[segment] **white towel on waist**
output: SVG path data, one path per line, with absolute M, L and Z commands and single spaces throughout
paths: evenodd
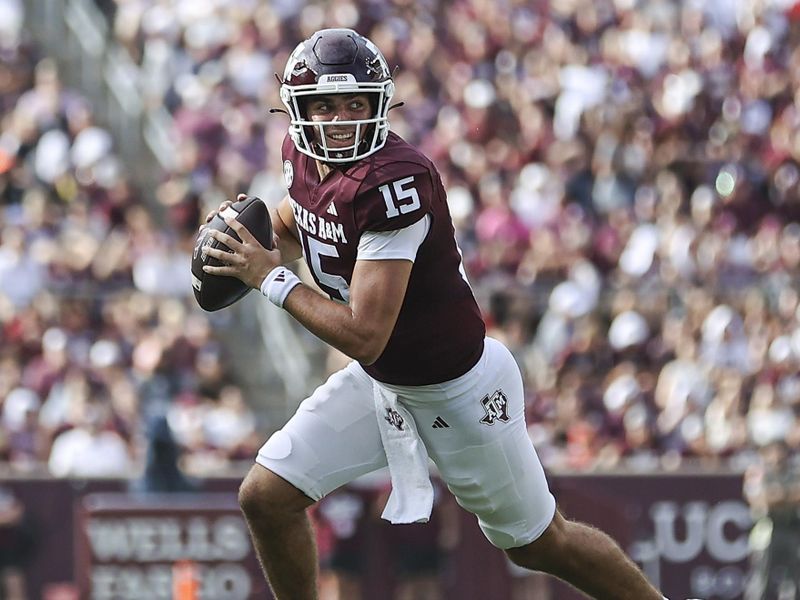
M 429 520 L 433 504 L 433 488 L 430 480 L 427 451 L 418 433 L 413 417 L 407 409 L 398 403 L 396 394 L 373 382 L 376 410 L 380 433 L 390 472 L 392 490 L 381 517 L 395 524 L 425 522 Z

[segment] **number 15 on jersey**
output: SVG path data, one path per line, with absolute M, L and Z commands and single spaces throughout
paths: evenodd
M 406 214 L 418 209 L 421 207 L 419 196 L 415 187 L 406 187 L 414 182 L 414 175 L 394 181 L 392 184 L 384 184 L 378 188 L 382 195 L 387 209 L 386 214 L 387 218 L 392 218 L 402 214 Z

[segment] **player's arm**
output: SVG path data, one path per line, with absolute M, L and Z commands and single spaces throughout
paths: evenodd
M 363 364 L 372 364 L 382 353 L 396 322 L 405 294 L 413 264 L 412 260 L 395 259 L 391 260 L 357 260 L 350 285 L 350 305 L 341 304 L 323 296 L 306 285 L 296 284 L 284 299 L 282 306 L 313 334 Z M 280 249 L 266 250 L 242 224 L 227 216 L 224 221 L 241 237 L 241 242 L 222 232 L 212 230 L 211 234 L 229 248 L 233 252 L 212 248 L 207 249 L 208 254 L 224 262 L 223 266 L 204 265 L 204 271 L 212 274 L 234 276 L 258 290 L 269 273 L 283 262 Z
M 427 234 L 430 219 L 418 217 L 425 214 L 430 192 L 429 180 L 420 177 L 415 183 L 412 175 L 405 184 L 414 183 L 413 189 L 409 186 L 400 190 L 406 201 L 414 200 L 413 209 L 389 217 L 394 227 L 387 227 L 387 207 L 376 186 L 372 191 L 378 198 L 364 198 L 362 205 L 364 211 L 359 217 L 362 225 L 364 249 L 359 242 L 359 253 L 349 285 L 349 305 L 338 303 L 301 284 L 291 272 L 282 273 L 273 269 L 286 261 L 281 255 L 281 246 L 271 251 L 264 249 L 242 224 L 227 217 L 226 222 L 243 241 L 239 242 L 221 232 L 212 230 L 211 234 L 233 252 L 209 248 L 208 254 L 227 264 L 217 267 L 206 265 L 203 270 L 213 274 L 234 276 L 256 289 L 260 288 L 271 300 L 288 311 L 307 329 L 326 342 L 363 364 L 373 364 L 383 352 L 394 328 L 404 299 L 417 249 Z M 292 233 L 296 231 L 293 215 L 287 201 L 291 223 L 284 223 Z
M 382 353 L 393 330 L 403 302 L 413 264 L 410 260 L 360 260 L 356 262 L 350 287 L 350 300 L 348 306 L 326 298 L 305 285 L 298 285 L 289 294 L 282 306 L 310 331 L 323 340 L 363 364 L 368 365 L 374 363 Z
M 422 201 L 418 202 L 419 211 L 412 215 L 407 213 L 407 219 L 387 221 L 386 206 L 381 198 L 381 202 L 365 202 L 361 205 L 374 213 L 362 213 L 363 232 L 359 241 L 357 258 L 349 286 L 349 305 L 343 305 L 325 298 L 303 286 L 295 286 L 283 300 L 282 306 L 307 328 L 322 339 L 363 364 L 372 364 L 381 356 L 395 327 L 406 293 L 413 265 L 419 248 L 428 235 L 431 219 L 422 208 Z M 400 227 L 386 227 L 387 223 Z M 429 194 L 424 193 L 426 204 Z
M 393 164 L 390 171 L 373 172 L 375 179 L 369 189 L 360 196 L 354 211 L 356 222 L 363 233 L 359 241 L 358 254 L 349 286 L 349 305 L 343 305 L 329 300 L 303 286 L 295 286 L 283 300 L 283 306 L 310 331 L 349 356 L 366 365 L 374 363 L 382 354 L 395 327 L 405 296 L 417 251 L 427 236 L 431 222 L 428 211 L 433 192 L 430 178 L 424 173 L 396 172 Z M 402 209 L 388 210 L 384 193 L 389 180 Z

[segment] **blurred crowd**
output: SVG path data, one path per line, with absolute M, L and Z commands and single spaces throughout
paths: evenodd
M 222 468 L 231 461 L 251 457 L 258 440 L 255 417 L 232 379 L 211 323 L 190 297 L 189 262 L 198 221 L 197 214 L 176 214 L 166 210 L 158 220 L 127 175 L 125 165 L 116 157 L 111 134 L 93 119 L 92 100 L 63 85 L 54 59 L 39 56 L 22 32 L 21 2 L 2 0 L 0 4 L 0 275 L 0 464 L 2 472 L 49 473 L 58 476 L 134 476 L 142 471 L 148 441 L 146 420 L 157 415 L 166 415 L 180 443 L 189 450 L 190 468 Z
M 280 105 L 277 79 L 293 46 L 320 27 L 353 27 L 372 39 L 396 68 L 397 98 L 406 104 L 391 112 L 392 128 L 432 157 L 444 176 L 468 274 L 494 334 L 511 346 L 527 378 L 529 431 L 547 468 L 678 468 L 687 464 L 741 468 L 777 438 L 800 450 L 800 222 L 800 5 L 791 0 L 717 0 L 407 1 L 337 0 L 331 3 L 245 0 L 98 0 L 115 42 L 122 44 L 143 73 L 142 97 L 147 108 L 166 107 L 174 119 L 174 164 L 154 193 L 161 217 L 156 221 L 113 153 L 111 136 L 92 119 L 91 100 L 63 88 L 52 60 L 40 60 L 25 43 L 3 32 L 0 103 L 0 279 L 2 456 L 16 465 L 44 459 L 60 474 L 69 462 L 52 457 L 68 429 L 113 432 L 120 465 L 129 460 L 138 421 L 149 406 L 171 406 L 178 439 L 211 460 L 226 460 L 252 448 L 257 421 L 228 373 L 211 324 L 189 299 L 188 257 L 200 215 L 244 190 L 274 202 L 285 193 L 278 151 L 288 122 L 266 110 Z

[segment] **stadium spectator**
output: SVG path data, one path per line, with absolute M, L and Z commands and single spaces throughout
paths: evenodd
M 22 388 L 16 388 L 7 395 L 3 404 L 2 423 L 7 435 L 5 453 L 5 458 L 13 469 L 23 472 L 35 471 L 45 461 L 49 447 L 49 441 L 44 430 L 39 425 L 39 414 L 41 402 L 37 394 L 30 389 Z
M 320 600 L 360 600 L 362 596 L 362 588 L 363 576 L 369 567 L 368 544 L 369 537 L 368 529 L 371 519 L 371 503 L 375 492 L 367 486 L 361 487 L 354 486 L 330 495 L 314 506 L 309 515 L 314 528 L 319 551 L 319 588 Z
M 147 430 L 147 453 L 144 471 L 140 477 L 132 482 L 130 488 L 132 492 L 145 494 L 156 493 L 176 493 L 196 491 L 199 487 L 181 471 L 179 462 L 181 451 L 173 436 L 167 419 L 163 416 L 154 416 L 149 419 Z
M 7 600 L 24 600 L 28 597 L 24 569 L 33 556 L 36 543 L 36 538 L 34 526 L 29 517 L 21 500 L 14 495 L 13 491 L 5 487 L 0 487 L 0 595 Z
M 110 416 L 107 406 L 96 400 L 79 408 L 75 426 L 61 433 L 54 439 L 48 461 L 49 470 L 55 477 L 117 477 L 129 475 L 132 471 L 133 462 L 130 450 L 121 435 L 111 427 Z
M 393 600 L 443 600 L 442 581 L 442 574 L 447 571 L 447 556 L 457 542 L 460 515 L 452 498 L 446 492 L 442 483 L 437 481 L 434 485 L 434 499 L 431 519 L 428 524 L 409 524 L 401 526 L 393 526 L 384 521 L 380 522 L 381 532 L 385 539 L 394 578 L 394 587 Z M 387 481 L 373 501 L 371 512 L 377 517 L 380 515 L 388 499 L 391 489 Z
M 795 432 L 788 443 L 783 437 L 776 437 L 761 447 L 759 463 L 752 464 L 746 473 L 744 492 L 751 506 L 756 523 L 751 534 L 751 564 L 753 568 L 745 597 L 749 600 L 760 600 L 770 598 L 796 598 L 800 585 L 800 559 L 797 552 L 797 545 L 800 540 L 800 455 L 797 451 L 798 440 Z

